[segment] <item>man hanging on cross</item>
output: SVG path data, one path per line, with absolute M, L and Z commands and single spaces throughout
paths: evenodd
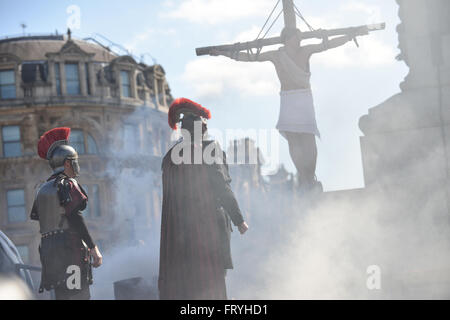
M 310 82 L 311 75 L 310 68 L 310 59 L 313 54 L 341 46 L 353 39 L 357 45 L 356 36 L 366 35 L 371 31 L 384 29 L 384 24 L 364 26 L 330 30 L 313 30 L 294 5 L 292 0 L 283 0 L 283 8 L 285 25 L 280 37 L 256 40 L 251 42 L 201 48 L 197 48 L 197 55 L 209 54 L 214 56 L 222 55 L 238 61 L 257 62 L 271 61 L 274 65 L 281 85 L 280 100 L 280 109 L 277 128 L 282 136 L 287 139 L 291 158 L 296 167 L 299 178 L 301 190 L 308 191 L 315 189 L 322 190 L 321 183 L 317 181 L 315 174 L 317 155 L 316 136 L 321 137 L 316 123 L 313 99 Z M 294 6 L 297 10 L 298 14 L 310 28 L 311 32 L 302 32 L 296 28 L 296 22 Z M 321 44 L 300 45 L 301 40 L 308 38 L 322 38 Z M 277 50 L 268 51 L 260 53 L 263 46 L 277 44 L 285 44 Z M 257 54 L 251 52 L 251 48 L 258 48 Z M 329 36 L 336 36 L 340 36 L 329 40 Z
M 291 158 L 295 165 L 300 179 L 300 185 L 302 189 L 309 190 L 316 187 L 321 189 L 321 184 L 315 178 L 317 151 L 315 136 L 321 137 L 317 127 L 310 81 L 311 76 L 310 67 L 310 59 L 313 54 L 341 46 L 355 38 L 357 34 L 343 36 L 329 40 L 325 36 L 321 44 L 316 44 L 301 46 L 301 34 L 299 29 L 285 29 L 280 33 L 285 45 L 277 50 L 269 51 L 258 54 L 250 54 L 242 52 L 235 52 L 212 50 L 210 55 L 223 55 L 238 61 L 244 61 L 248 62 L 255 61 L 260 62 L 269 61 L 274 64 L 281 85 L 280 100 L 280 109 L 278 121 L 276 127 L 282 136 L 287 139 Z

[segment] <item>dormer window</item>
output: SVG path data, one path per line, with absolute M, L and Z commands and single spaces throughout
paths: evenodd
M 0 99 L 12 99 L 16 98 L 15 74 L 14 70 L 0 70 Z
M 131 89 L 129 73 L 128 71 L 120 71 L 121 84 L 122 92 L 122 97 L 126 97 L 130 98 L 131 96 Z
M 66 85 L 66 89 L 67 95 L 80 95 L 80 81 L 79 77 L 78 64 L 76 63 L 66 63 L 65 66 Z

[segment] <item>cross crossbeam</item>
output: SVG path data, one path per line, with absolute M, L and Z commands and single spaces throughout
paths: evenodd
M 385 29 L 385 23 L 381 23 L 377 24 L 365 25 L 360 26 L 335 29 L 322 29 L 300 33 L 301 40 L 316 38 L 319 39 L 327 38 L 333 36 L 346 35 L 350 35 L 354 36 L 355 43 L 358 45 L 356 41 L 356 36 L 368 34 L 370 32 Z M 277 37 L 265 38 L 258 39 L 253 41 L 215 46 L 212 46 L 196 48 L 196 55 L 198 56 L 211 54 L 212 51 L 221 51 L 236 52 L 244 50 L 258 49 L 258 53 L 263 47 L 273 45 L 285 43 L 281 36 Z M 296 29 L 296 18 L 293 0 L 282 0 L 284 19 L 284 29 Z

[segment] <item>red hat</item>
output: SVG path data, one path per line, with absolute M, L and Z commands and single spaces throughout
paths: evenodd
M 48 160 L 53 150 L 59 145 L 68 144 L 68 141 L 71 129 L 66 127 L 58 127 L 60 128 L 55 128 L 48 131 L 41 136 L 38 145 L 38 153 L 41 158 Z
M 186 98 L 177 98 L 171 105 L 169 109 L 168 116 L 168 120 L 169 126 L 174 130 L 178 129 L 176 124 L 180 121 L 180 115 L 186 113 L 192 113 L 199 116 L 207 119 L 211 119 L 211 115 L 210 111 L 199 104 L 190 100 Z

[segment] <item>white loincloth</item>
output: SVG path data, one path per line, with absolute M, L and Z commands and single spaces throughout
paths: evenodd
M 301 89 L 297 90 L 280 91 L 280 109 L 278 122 L 276 126 L 280 133 L 282 135 L 286 138 L 285 132 L 310 133 L 320 137 L 320 133 L 317 127 L 312 93 L 311 89 Z

